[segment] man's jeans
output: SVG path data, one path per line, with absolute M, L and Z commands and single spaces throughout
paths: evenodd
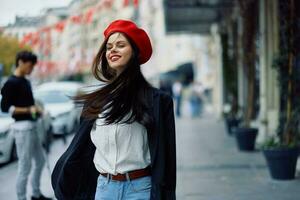
M 95 200 L 109 200 L 107 199 L 114 200 L 149 200 L 150 198 L 151 184 L 151 177 L 149 176 L 144 177 L 132 180 L 122 181 L 118 181 L 112 180 L 108 177 L 105 177 L 101 175 L 99 175 L 97 185 Z
M 26 200 L 26 192 L 27 182 L 31 167 L 32 159 L 34 162 L 34 164 L 31 181 L 32 189 L 32 196 L 38 196 L 41 194 L 39 189 L 40 185 L 40 180 L 41 174 L 45 161 L 42 145 L 40 140 L 37 134 L 35 122 L 27 121 L 21 121 L 19 122 L 15 122 L 12 127 L 12 131 L 14 135 L 17 150 L 18 162 L 18 168 L 16 189 L 17 191 L 18 200 Z

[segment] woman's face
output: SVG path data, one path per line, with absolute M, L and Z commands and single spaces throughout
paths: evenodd
M 116 32 L 111 35 L 108 40 L 106 46 L 106 58 L 110 67 L 116 70 L 118 75 L 124 70 L 126 65 L 130 59 L 133 51 L 131 46 L 129 42 L 123 34 L 121 33 Z

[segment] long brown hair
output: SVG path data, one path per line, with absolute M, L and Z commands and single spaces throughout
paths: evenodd
M 96 79 L 105 83 L 100 85 L 100 88 L 92 92 L 84 94 L 74 97 L 75 102 L 83 106 L 82 116 L 86 118 L 93 119 L 99 118 L 99 113 L 104 114 L 100 117 L 105 119 L 105 124 L 110 124 L 122 122 L 123 123 L 131 123 L 135 121 L 139 122 L 147 128 L 151 128 L 153 122 L 153 118 L 150 113 L 149 102 L 149 90 L 152 86 L 148 83 L 141 72 L 140 65 L 138 60 L 139 54 L 139 50 L 132 40 L 124 34 L 133 49 L 131 57 L 125 68 L 121 74 L 117 76 L 116 71 L 109 67 L 106 58 L 106 50 L 107 38 L 102 44 L 92 64 L 92 73 Z M 129 117 L 124 121 L 123 118 L 129 113 Z

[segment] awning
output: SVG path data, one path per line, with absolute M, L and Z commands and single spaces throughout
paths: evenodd
M 189 84 L 189 83 L 193 82 L 194 78 L 194 76 L 193 63 L 190 62 L 179 65 L 175 70 L 174 70 L 163 73 L 160 76 L 160 80 L 162 80 L 165 82 L 172 83 L 176 81 L 177 80 L 181 82 L 185 85 Z
M 209 34 L 211 25 L 215 23 L 219 23 L 225 18 L 224 16 L 230 12 L 234 4 L 235 0 L 164 0 L 165 18 L 166 25 L 166 29 L 167 33 L 171 33 L 186 32 L 192 33 Z

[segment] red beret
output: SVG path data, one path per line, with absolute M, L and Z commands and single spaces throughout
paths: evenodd
M 105 38 L 107 38 L 112 34 L 116 32 L 120 32 L 125 34 L 128 37 L 135 43 L 139 50 L 139 63 L 142 64 L 146 63 L 150 58 L 152 54 L 152 48 L 150 40 L 146 32 L 142 29 L 137 27 L 137 25 L 131 21 L 125 20 L 118 20 L 114 21 L 105 29 L 104 34 Z

